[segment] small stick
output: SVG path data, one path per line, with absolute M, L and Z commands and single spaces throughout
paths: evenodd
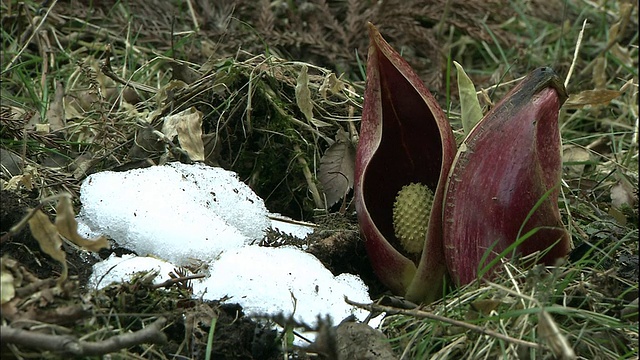
M 385 312 L 388 314 L 401 314 L 411 316 L 417 318 L 429 319 L 438 321 L 461 327 L 486 335 L 497 338 L 510 343 L 537 349 L 543 349 L 542 345 L 524 340 L 515 338 L 475 325 L 466 322 L 453 319 L 416 309 L 404 309 L 387 306 L 373 304 L 365 304 L 354 302 L 345 297 L 345 301 L 349 304 L 373 312 Z
M 91 342 L 80 340 L 73 336 L 59 335 L 53 335 L 15 328 L 4 325 L 0 327 L 0 339 L 3 344 L 14 344 L 71 355 L 76 356 L 93 356 L 111 353 L 137 345 L 145 343 L 162 344 L 167 342 L 167 337 L 161 330 L 167 320 L 163 317 L 159 317 L 155 322 L 136 332 L 130 332 L 108 338 L 102 341 Z

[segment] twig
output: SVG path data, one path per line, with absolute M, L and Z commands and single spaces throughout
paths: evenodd
M 28 285 L 21 287 L 15 289 L 15 293 L 16 297 L 24 298 L 33 294 L 38 291 L 42 288 L 50 288 L 56 285 L 56 279 L 52 278 L 46 278 L 48 279 L 38 280 L 33 282 Z
M 385 312 L 390 315 L 397 314 L 401 314 L 411 316 L 417 318 L 421 318 L 434 320 L 465 328 L 479 333 L 500 339 L 507 342 L 522 346 L 538 349 L 543 349 L 542 345 L 524 340 L 511 337 L 485 328 L 462 321 L 457 320 L 416 309 L 402 309 L 393 307 L 374 304 L 365 304 L 354 302 L 345 297 L 345 301 L 349 304 L 373 312 Z
M 4 325 L 0 327 L 0 339 L 3 344 L 14 344 L 76 356 L 92 356 L 101 355 L 114 352 L 137 345 L 145 343 L 162 344 L 167 342 L 167 337 L 161 330 L 167 320 L 163 317 L 161 317 L 145 328 L 135 332 L 117 335 L 102 341 L 92 342 L 78 340 L 76 337 L 64 335 L 54 335 L 39 333 L 27 330 L 19 329 Z
M 169 279 L 161 283 L 152 285 L 152 288 L 160 288 L 164 287 L 168 288 L 177 283 L 184 282 L 186 282 L 190 280 L 203 278 L 206 276 L 203 274 L 194 274 L 196 275 L 191 275 L 182 277 L 174 278 Z

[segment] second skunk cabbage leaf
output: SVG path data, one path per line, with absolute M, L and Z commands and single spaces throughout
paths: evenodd
M 537 251 L 547 251 L 541 258 L 542 262 L 549 264 L 569 253 L 570 237 L 562 223 L 558 206 L 559 187 L 561 178 L 561 141 L 558 124 L 559 109 L 568 96 L 560 79 L 551 68 L 543 67 L 535 70 L 506 95 L 473 129 L 463 142 L 456 156 L 448 178 L 444 202 L 444 249 L 450 274 L 456 284 L 466 284 L 478 278 L 478 272 L 500 253 L 530 231 L 535 232 L 515 249 L 518 254 L 527 255 Z M 488 250 L 491 254 L 484 256 Z

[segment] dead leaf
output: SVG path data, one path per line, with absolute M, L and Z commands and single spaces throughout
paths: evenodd
M 172 79 L 155 94 L 155 98 L 156 102 L 160 108 L 165 104 L 173 100 L 176 93 L 184 89 L 188 89 L 188 84 L 180 80 Z
M 168 139 L 172 139 L 177 136 L 182 149 L 186 151 L 192 161 L 204 161 L 204 144 L 202 138 L 202 122 L 203 114 L 193 106 L 177 114 L 170 115 L 165 118 L 163 123 L 162 132 Z
M 492 311 L 496 310 L 500 305 L 504 304 L 504 302 L 496 299 L 481 299 L 473 301 L 470 305 L 472 309 L 484 315 L 490 315 Z
M 353 187 L 356 149 L 350 141 L 347 132 L 339 130 L 336 138 L 336 142 L 330 146 L 321 158 L 318 175 L 318 179 L 322 185 L 326 199 L 327 206 L 332 206 L 345 196 L 348 191 Z
M 55 225 L 50 221 L 49 217 L 40 210 L 36 210 L 28 221 L 29 226 L 32 234 L 39 244 L 42 251 L 61 263 L 63 270 L 57 282 L 59 285 L 67 279 L 68 273 L 68 268 L 66 262 L 66 254 L 62 248 L 62 236 L 87 250 L 94 251 L 109 247 L 107 239 L 102 236 L 94 240 L 89 240 L 82 237 L 77 233 L 77 225 L 69 194 L 61 195 L 56 209 L 57 215 Z
M 633 207 L 637 201 L 633 187 L 629 181 L 621 180 L 615 185 L 611 188 L 611 193 L 610 195 L 612 203 L 614 207 L 619 209 L 624 206 Z
M 46 113 L 47 120 L 49 124 L 52 131 L 56 131 L 65 128 L 64 94 L 65 92 L 63 85 L 60 81 L 56 81 L 56 85 L 55 94 L 53 100 L 49 103 L 49 107 Z
M 605 105 L 622 94 L 622 91 L 612 90 L 603 89 L 601 90 L 586 90 L 581 92 L 577 94 L 571 94 L 564 105 L 572 108 L 581 108 L 588 105 Z
M 345 86 L 343 81 L 337 78 L 333 72 L 325 76 L 322 84 L 319 89 L 320 94 L 323 99 L 327 100 L 327 92 L 334 94 L 338 93 L 343 90 Z
M 50 256 L 62 264 L 63 268 L 60 278 L 58 280 L 58 284 L 60 284 L 66 280 L 68 272 L 66 261 L 66 253 L 61 249 L 62 241 L 55 225 L 50 221 L 49 217 L 40 210 L 37 210 L 28 222 L 32 235 L 38 242 L 42 251 Z
M 618 42 L 618 38 L 622 35 L 629 22 L 631 17 L 632 11 L 634 7 L 632 3 L 628 3 L 622 2 L 620 5 L 619 14 L 618 12 L 619 17 L 617 21 L 609 28 L 607 45 L 611 45 Z
M 601 90 L 606 89 L 606 84 L 609 78 L 606 73 L 607 61 L 605 56 L 601 55 L 594 60 L 594 64 L 592 74 L 593 79 L 594 83 L 594 90 Z
M 586 149 L 579 146 L 569 145 L 564 147 L 562 156 L 564 173 L 569 179 L 577 178 L 581 177 L 587 164 L 590 162 L 590 152 Z
M 568 360 L 577 359 L 575 352 L 564 335 L 560 331 L 557 325 L 549 313 L 543 310 L 542 309 L 538 316 L 538 331 L 541 339 L 543 339 L 549 346 L 557 359 Z
M 506 304 L 502 301 L 497 299 L 482 299 L 471 302 L 469 310 L 465 314 L 465 320 L 470 321 L 479 319 L 481 315 L 486 316 L 490 316 L 492 312 L 496 311 L 500 305 Z
M 191 160 L 196 161 L 204 161 L 204 144 L 202 138 L 202 125 L 203 113 L 193 107 L 183 112 L 183 113 L 187 112 L 184 116 L 183 120 L 178 124 L 177 128 L 178 140 L 181 146 L 188 154 Z
M 13 299 L 15 295 L 14 278 L 10 271 L 4 269 L 3 265 L 0 275 L 0 304 L 4 305 L 6 303 Z
M 56 209 L 57 213 L 55 225 L 60 235 L 71 241 L 77 245 L 87 250 L 95 252 L 105 248 L 109 248 L 109 243 L 105 236 L 101 236 L 92 240 L 84 238 L 78 234 L 77 229 L 78 225 L 75 219 L 75 215 L 70 198 L 70 196 L 62 196 L 58 202 Z
M 296 102 L 299 108 L 309 122 L 313 122 L 313 105 L 309 88 L 309 84 L 308 69 L 306 65 L 303 65 L 297 80 L 295 91 Z
M 36 123 L 34 127 L 36 133 L 43 135 L 49 134 L 51 130 L 50 128 L 50 124 L 46 123 Z
M 77 91 L 72 91 L 65 96 L 63 101 L 64 109 L 65 121 L 76 119 L 86 119 L 86 113 L 94 110 L 99 101 L 99 98 L 93 90 L 75 90 Z
M 24 162 L 21 156 L 11 151 L 7 150 L 3 148 L 0 148 L 0 162 L 1 170 L 2 174 L 6 176 L 11 177 L 21 174 L 24 167 Z
M 33 188 L 33 181 L 37 174 L 37 169 L 31 165 L 27 165 L 24 170 L 22 175 L 13 176 L 7 183 L 5 186 L 5 189 L 12 189 L 10 190 L 16 189 L 22 186 L 30 192 Z
M 457 79 L 461 110 L 461 119 L 464 131 L 465 134 L 469 134 L 472 128 L 482 119 L 483 115 L 476 92 L 475 87 L 471 79 L 467 75 L 462 66 L 458 63 L 454 61 L 454 64 L 457 70 Z

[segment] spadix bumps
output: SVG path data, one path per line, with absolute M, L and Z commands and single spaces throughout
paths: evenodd
M 393 210 L 393 221 L 395 234 L 403 247 L 409 254 L 421 254 L 424 244 L 428 226 L 428 220 L 433 200 L 433 193 L 427 186 L 419 183 L 413 183 L 403 186 L 396 197 Z

